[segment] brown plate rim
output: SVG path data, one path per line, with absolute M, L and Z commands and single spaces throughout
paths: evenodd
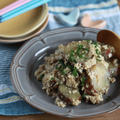
M 0 37 L 0 43 L 4 43 L 9 44 L 22 42 L 30 39 L 38 35 L 44 30 L 48 23 L 48 19 L 49 17 L 48 15 L 44 23 L 37 29 L 31 33 L 25 36 L 21 37 L 14 39 L 16 38 L 6 38 Z
M 45 12 L 46 10 L 46 14 L 41 14 L 42 19 L 43 18 L 41 22 L 38 22 L 40 23 L 35 26 L 30 30 L 30 29 L 23 34 L 24 33 L 17 35 L 0 35 L 1 40 L 2 38 L 5 39 L 15 39 L 20 38 L 24 36 L 26 36 L 30 34 L 36 30 L 37 28 L 38 30 L 41 25 L 42 27 L 42 23 L 43 25 L 46 20 L 48 16 L 48 5 L 46 4 L 43 5 L 39 7 L 42 7 L 43 10 L 46 9 Z

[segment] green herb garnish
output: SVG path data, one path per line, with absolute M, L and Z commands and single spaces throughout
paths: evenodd
M 78 74 L 78 71 L 76 67 L 74 67 L 72 73 L 74 76 L 75 78 Z
M 74 54 L 75 56 L 75 54 L 73 50 L 71 50 L 69 58 L 70 63 L 71 62 L 75 62 L 76 64 L 76 60 Z
M 84 48 L 84 50 L 88 52 L 89 50 L 89 48 Z
M 96 59 L 97 61 L 101 61 L 100 56 L 101 52 L 97 49 L 96 50 L 97 58 Z
M 65 67 L 66 69 L 66 65 L 65 65 L 63 60 L 59 60 L 59 62 L 57 66 L 56 64 L 56 69 L 60 71 L 62 75 L 65 75 L 66 74 Z
M 64 69 L 60 71 L 62 75 L 65 75 L 66 73 L 66 71 Z
M 52 76 L 50 80 L 55 80 L 54 76 L 53 78 Z
M 85 40 L 89 43 L 92 41 L 90 40 Z
M 58 71 L 60 67 L 57 65 L 56 64 L 56 68 Z
M 82 98 L 85 98 L 86 96 L 86 94 L 84 92 L 82 95 Z
M 84 58 L 85 56 L 84 52 L 83 54 L 81 54 L 80 53 L 79 58 Z
M 83 49 L 83 45 L 78 45 L 76 52 L 77 55 L 79 56 L 82 49 Z
M 84 77 L 81 78 L 81 82 L 82 88 L 85 84 L 85 82 L 86 78 Z
M 72 71 L 73 67 L 73 66 L 69 64 L 67 65 L 70 70 Z
M 89 48 L 84 48 L 83 45 L 78 45 L 78 47 L 76 53 L 79 57 L 79 58 L 84 59 L 86 54 L 87 52 L 88 54 Z
M 78 45 L 78 49 L 82 49 L 83 47 L 83 45 Z
M 63 60 L 59 60 L 59 64 L 63 65 L 61 66 L 65 68 L 65 65 Z
M 39 80 L 42 80 L 44 76 L 44 74 L 41 74 L 39 78 Z
M 101 61 L 101 59 L 99 58 L 95 59 L 98 61 Z
M 99 55 L 101 54 L 99 50 L 97 48 L 96 50 L 96 54 Z
M 98 42 L 94 41 L 91 43 L 95 45 L 95 48 L 98 47 Z

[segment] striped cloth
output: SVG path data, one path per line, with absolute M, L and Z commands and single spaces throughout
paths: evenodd
M 55 28 L 66 27 L 62 25 L 57 23 L 57 21 L 55 21 L 54 16 L 55 14 L 62 13 L 70 12 L 72 10 L 77 7 L 80 9 L 81 16 L 87 13 L 91 14 L 92 18 L 95 20 L 99 19 L 103 19 L 107 21 L 107 25 L 106 28 L 114 31 L 120 34 L 120 26 L 119 28 L 120 15 L 119 8 L 116 0 L 53 0 L 48 4 L 49 6 L 50 15 L 49 19 L 49 23 L 47 27 L 47 30 L 50 30 Z M 20 44 L 14 45 L 10 45 L 0 44 L 0 114 L 3 115 L 19 115 L 34 114 L 38 114 L 43 113 L 33 108 L 24 101 L 15 91 L 11 83 L 10 79 L 9 70 L 11 61 L 18 48 L 22 45 Z
M 92 16 L 96 16 L 96 17 L 101 15 L 101 16 L 103 15 L 108 17 L 109 16 L 113 16 L 113 14 L 117 14 L 119 12 L 119 8 L 117 2 L 117 0 L 70 0 L 68 1 L 70 2 L 66 2 L 69 0 L 66 0 L 63 2 L 63 0 L 59 0 L 59 3 L 58 0 L 51 0 L 53 1 L 49 3 L 49 11 L 53 13 L 64 13 L 69 12 L 75 8 L 77 7 L 79 8 L 81 13 L 83 14 L 88 13 L 92 15 Z

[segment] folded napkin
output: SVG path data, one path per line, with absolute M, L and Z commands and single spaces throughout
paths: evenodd
M 58 22 L 54 17 L 56 14 L 69 12 L 73 10 L 75 7 L 79 8 L 81 17 L 82 16 L 86 13 L 92 14 L 91 15 L 94 20 L 100 19 L 103 19 L 107 21 L 107 25 L 106 28 L 112 30 L 117 33 L 120 34 L 120 29 L 119 25 L 120 15 L 119 8 L 116 0 L 73 0 L 53 0 L 48 4 L 49 6 L 50 13 L 49 22 L 46 30 L 50 30 L 56 28 L 64 27 L 67 25 L 59 24 Z M 10 66 L 12 59 L 15 54 L 17 50 L 22 44 L 11 45 L 1 44 L 0 45 L 0 114 L 3 115 L 20 115 L 35 114 L 39 114 L 44 113 L 33 108 L 22 99 L 15 91 L 11 83 L 10 78 L 9 71 L 10 73 Z

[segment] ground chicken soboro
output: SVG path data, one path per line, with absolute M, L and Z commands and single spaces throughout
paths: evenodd
M 108 45 L 104 45 L 104 44 L 89 40 L 82 40 L 84 41 L 80 41 L 76 42 L 74 41 L 66 45 L 60 45 L 53 55 L 52 53 L 49 57 L 45 57 L 45 62 L 44 64 L 39 66 L 39 68 L 35 71 L 35 75 L 38 80 L 42 82 L 43 87 L 42 87 L 46 92 L 50 96 L 54 97 L 55 101 L 56 104 L 61 107 L 66 107 L 64 106 L 71 105 L 76 106 L 80 104 L 82 99 L 86 101 L 86 102 L 89 101 L 94 104 L 97 104 L 103 101 L 103 94 L 107 93 L 111 83 L 115 82 L 115 77 L 117 76 L 118 66 L 118 59 L 113 56 L 115 51 L 113 47 Z

